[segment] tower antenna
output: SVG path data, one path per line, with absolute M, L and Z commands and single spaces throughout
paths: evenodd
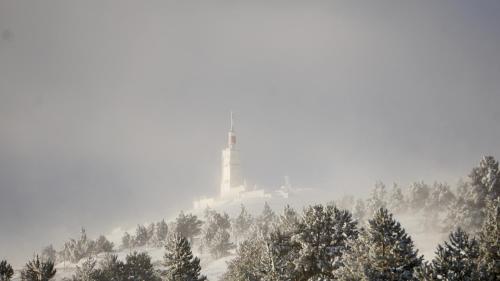
M 230 122 L 231 125 L 230 130 L 233 131 L 234 125 L 233 115 L 233 111 L 230 111 L 230 120 L 231 124 Z

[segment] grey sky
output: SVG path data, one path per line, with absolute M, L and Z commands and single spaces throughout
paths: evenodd
M 339 194 L 366 191 L 378 180 L 406 183 L 417 180 L 454 182 L 468 173 L 484 153 L 500 157 L 500 1 L 302 1 L 225 1 L 0 1 L 0 255 L 20 264 L 42 245 L 62 241 L 85 225 L 93 235 L 116 227 L 159 218 L 189 206 L 194 197 L 216 193 L 219 176 L 220 152 L 225 143 L 230 109 L 236 111 L 236 125 L 245 176 L 250 182 L 269 187 L 280 185 L 283 175 L 289 175 L 293 184 L 328 189 Z

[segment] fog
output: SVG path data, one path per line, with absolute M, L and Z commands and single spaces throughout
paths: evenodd
M 353 193 L 361 197 L 378 180 L 407 184 L 415 180 L 455 182 L 466 175 L 484 154 L 499 156 L 500 118 L 500 2 L 496 1 L 324 1 L 248 1 L 32 1 L 0 0 L 0 256 L 20 265 L 43 246 L 52 243 L 56 245 L 85 226 L 91 235 L 161 218 L 191 207 L 192 198 L 217 193 L 219 177 L 220 153 L 225 144 L 230 110 L 235 112 L 236 129 L 245 178 L 254 185 L 271 188 L 282 183 L 283 176 L 288 175 L 293 185 L 328 190 L 335 194 Z

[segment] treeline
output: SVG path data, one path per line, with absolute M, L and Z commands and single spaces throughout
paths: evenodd
M 479 231 L 485 219 L 487 203 L 492 201 L 500 196 L 500 181 L 498 177 L 498 163 L 492 156 L 485 156 L 480 162 L 478 166 L 473 168 L 466 181 L 461 180 L 454 188 L 445 183 L 435 183 L 431 185 L 424 182 L 416 182 L 404 189 L 395 184 L 389 190 L 383 182 L 378 182 L 367 199 L 356 198 L 348 196 L 333 202 L 337 207 L 351 211 L 355 219 L 364 224 L 379 208 L 386 208 L 395 214 L 400 215 L 409 214 L 413 217 L 420 218 L 423 226 L 434 231 L 441 231 L 448 232 L 457 227 L 472 233 Z
M 81 266 L 77 266 L 75 273 L 71 278 L 64 278 L 63 281 L 159 281 L 163 280 L 176 281 L 203 281 L 207 278 L 200 274 L 201 269 L 200 264 L 200 260 L 192 254 L 191 247 L 187 239 L 177 234 L 174 234 L 169 236 L 165 245 L 165 253 L 162 265 L 165 269 L 156 269 L 151 261 L 151 257 L 145 252 L 142 253 L 134 252 L 127 255 L 124 262 L 119 260 L 117 256 L 113 254 L 106 254 L 104 258 L 98 264 L 96 259 L 92 257 L 86 259 Z M 48 281 L 54 278 L 56 271 L 53 261 L 42 259 L 37 255 L 34 259 L 28 262 L 21 272 L 21 280 L 26 281 Z M 0 280 L 5 281 L 11 281 L 14 273 L 11 265 L 4 261 L 0 261 Z
M 446 184 L 437 183 L 431 186 L 421 182 L 413 184 L 405 190 L 395 185 L 389 192 L 382 183 L 377 184 L 368 199 L 357 199 L 346 197 L 339 201 L 306 207 L 300 213 L 288 206 L 278 215 L 266 203 L 261 214 L 254 218 L 242 204 L 240 214 L 233 218 L 208 208 L 201 219 L 194 215 L 181 212 L 175 220 L 168 225 L 164 220 L 147 226 L 139 225 L 134 236 L 127 233 L 123 236 L 121 248 L 128 248 L 131 252 L 124 261 L 118 260 L 117 256 L 109 253 L 98 263 L 94 257 L 96 253 L 113 251 L 114 245 L 102 236 L 95 240 L 89 239 L 83 229 L 80 239 L 70 239 L 58 253 L 51 246 L 43 249 L 41 259 L 37 256 L 23 268 L 21 278 L 26 281 L 49 280 L 55 275 L 54 257 L 75 262 L 86 257 L 85 261 L 76 271 L 72 281 L 135 280 L 165 280 L 169 281 L 206 280 L 200 273 L 201 269 L 199 259 L 194 257 L 191 250 L 193 245 L 202 253 L 208 253 L 215 259 L 234 253 L 235 257 L 230 263 L 221 281 L 336 280 L 352 281 L 365 280 L 478 280 L 483 281 L 500 280 L 500 173 L 497 161 L 492 157 L 484 157 L 477 167 L 473 168 L 468 180 L 452 188 Z M 437 247 L 434 259 L 426 262 L 416 248 L 412 239 L 400 223 L 393 217 L 393 213 L 414 215 L 419 213 L 423 219 L 422 224 L 427 229 L 438 229 L 449 232 L 449 239 Z M 131 250 L 142 246 L 165 247 L 164 259 L 160 266 L 153 266 L 150 255 Z M 5 261 L 0 261 L 0 280 L 11 280 L 13 272 L 11 266 Z
M 469 181 L 460 185 L 454 193 L 447 185 L 439 184 L 430 187 L 423 183 L 413 184 L 405 195 L 396 185 L 391 194 L 386 194 L 384 185 L 378 183 L 368 200 L 342 200 L 336 203 L 306 207 L 300 215 L 287 205 L 281 215 L 277 216 L 271 224 L 249 227 L 246 238 L 238 247 L 235 259 L 230 262 L 222 281 L 264 280 L 268 281 L 289 280 L 299 281 L 314 280 L 374 281 L 383 280 L 447 280 L 451 281 L 478 280 L 500 280 L 500 174 L 497 161 L 492 157 L 485 157 L 469 176 Z M 443 225 L 435 224 L 434 226 L 452 229 L 448 240 L 437 247 L 434 258 L 428 262 L 424 261 L 407 232 L 393 216 L 388 207 L 399 212 L 422 212 L 429 217 L 434 211 L 436 220 L 443 219 Z
M 90 257 L 102 253 L 108 253 L 114 251 L 114 244 L 107 239 L 104 235 L 99 235 L 96 240 L 90 239 L 87 235 L 86 231 L 83 227 L 81 230 L 80 237 L 76 239 L 70 238 L 64 245 L 60 251 L 56 251 L 52 245 L 52 244 L 42 249 L 41 256 L 43 260 L 55 262 L 65 262 L 67 261 L 76 263 L 82 259 Z

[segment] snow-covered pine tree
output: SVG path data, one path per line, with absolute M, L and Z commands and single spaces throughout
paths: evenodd
M 143 281 L 160 281 L 161 279 L 159 275 L 155 270 L 151 262 L 151 257 L 145 252 L 140 253 L 134 252 L 126 256 L 126 261 L 124 267 L 124 275 L 126 276 L 126 280 Z
M 368 262 L 364 265 L 364 270 L 367 280 L 373 281 L 377 280 L 394 281 L 415 280 L 414 273 L 415 269 L 420 266 L 423 258 L 422 256 L 418 256 L 418 252 L 415 248 L 412 240 L 401 226 L 385 208 L 381 208 L 369 222 L 368 235 L 369 250 L 368 253 Z
M 126 274 L 125 269 L 125 265 L 122 261 L 118 260 L 118 256 L 111 254 L 106 254 L 103 259 L 100 263 L 99 276 L 99 281 L 121 281 L 128 280 Z
M 357 239 L 353 239 L 349 240 L 347 245 L 348 250 L 344 254 L 342 258 L 343 260 L 343 266 L 335 270 L 334 274 L 339 281 L 368 281 L 364 271 L 369 258 L 368 256 L 369 248 L 369 240 L 367 231 L 364 229 L 360 229 Z
M 133 240 L 134 240 L 128 232 L 125 232 L 121 239 L 122 241 L 122 248 L 124 249 L 128 249 L 130 250 L 133 246 Z
M 361 225 L 364 223 L 367 212 L 366 206 L 364 200 L 362 199 L 357 199 L 355 204 L 353 208 L 353 218 L 359 222 L 357 223 Z
M 156 226 L 155 223 L 150 223 L 147 227 L 147 243 L 145 244 L 150 244 L 154 241 L 152 241 L 155 235 L 156 230 Z
M 410 185 L 408 189 L 409 199 L 408 198 L 409 207 L 414 211 L 419 211 L 425 207 L 425 204 L 430 194 L 430 189 L 428 185 L 426 183 L 422 182 L 415 182 L 411 184 Z
M 423 218 L 425 227 L 431 229 L 437 229 L 442 228 L 441 224 L 442 220 L 441 214 L 449 209 L 456 201 L 455 196 L 448 184 L 435 182 L 432 188 L 430 188 L 430 193 L 426 201 L 425 206 L 423 210 Z
M 211 242 L 211 244 L 209 250 L 211 254 L 214 258 L 220 258 L 228 255 L 230 250 L 235 248 L 236 247 L 230 240 L 230 235 L 227 229 L 222 228 L 218 228 Z
M 156 225 L 155 241 L 158 246 L 159 246 L 163 245 L 167 237 L 169 229 L 167 224 L 164 219 L 159 222 Z
M 435 256 L 430 266 L 430 280 L 466 281 L 479 280 L 478 263 L 478 254 L 479 249 L 477 241 L 473 238 L 469 238 L 468 234 L 459 228 L 450 234 L 449 238 L 449 242 L 445 241 L 443 245 L 438 245 Z
M 145 226 L 141 225 L 137 225 L 135 238 L 134 245 L 139 247 L 142 246 L 146 245 L 149 239 L 149 235 L 148 230 Z
M 14 271 L 11 265 L 5 260 L 1 260 L 0 263 L 0 281 L 10 281 L 14 273 Z
M 242 203 L 241 205 L 241 209 L 239 214 L 234 221 L 233 226 L 233 235 L 236 241 L 241 241 L 248 237 L 248 233 L 253 222 L 253 218 L 252 218 L 251 214 L 249 214 L 246 208 Z
M 104 235 L 100 235 L 96 241 L 95 242 L 95 253 L 108 253 L 113 251 L 114 244 L 107 239 Z
M 56 257 L 57 253 L 52 244 L 49 245 L 43 248 L 42 253 L 41 251 L 41 256 L 43 260 L 50 260 L 54 262 L 56 262 Z
M 297 232 L 292 238 L 292 242 L 297 243 L 300 250 L 297 257 L 294 261 L 296 275 L 298 280 L 308 280 L 311 278 L 321 280 L 327 280 L 334 279 L 333 271 L 342 265 L 342 255 L 348 249 L 347 242 L 351 239 L 355 239 L 357 235 L 356 223 L 349 212 L 344 210 L 340 210 L 331 205 L 314 205 L 305 209 L 302 217 L 298 225 Z
M 180 213 L 176 220 L 175 228 L 175 232 L 179 234 L 183 237 L 186 237 L 190 243 L 192 242 L 193 238 L 201 232 L 201 227 L 203 223 L 201 220 L 199 220 L 197 216 L 192 214 L 184 214 L 184 212 L 180 212 Z
M 235 258 L 228 262 L 226 271 L 220 281 L 256 281 L 261 279 L 261 261 L 263 250 L 263 241 L 258 237 L 250 237 L 239 245 Z
M 32 260 L 27 263 L 21 273 L 21 280 L 26 281 L 46 281 L 50 280 L 54 277 L 56 273 L 56 269 L 54 267 L 54 263 L 51 261 L 42 261 L 37 254 L 36 257 Z
M 473 168 L 469 176 L 471 183 L 471 189 L 467 201 L 470 215 L 472 216 L 470 220 L 472 224 L 469 231 L 477 231 L 482 227 L 485 216 L 486 207 L 488 203 L 495 200 L 500 197 L 500 176 L 499 163 L 491 156 L 485 156 L 480 162 L 478 167 Z
M 72 278 L 72 281 L 99 281 L 99 272 L 96 267 L 96 260 L 90 257 L 83 262 L 81 266 L 77 266 L 76 269 L 75 273 Z
M 408 205 L 404 197 L 404 195 L 402 189 L 395 183 L 394 182 L 390 195 L 388 202 L 388 207 L 391 212 L 396 213 L 402 213 L 406 211 L 407 209 L 407 205 Z
M 202 249 L 207 249 L 211 253 L 213 257 L 218 258 L 227 255 L 230 249 L 234 248 L 234 245 L 229 241 L 230 237 L 229 230 L 231 226 L 229 216 L 225 213 L 221 214 L 213 210 L 207 209 L 205 213 L 205 219 L 206 219 L 203 230 L 202 241 Z
M 297 212 L 290 206 L 286 205 L 283 210 L 282 214 L 279 216 L 277 225 L 277 229 L 284 234 L 290 236 L 294 234 L 297 230 L 299 219 Z
M 375 186 L 372 190 L 370 196 L 367 201 L 367 208 L 369 212 L 368 215 L 371 217 L 375 212 L 381 208 L 386 208 L 387 204 L 387 193 L 385 184 L 379 181 L 380 182 L 376 182 Z
M 206 280 L 206 276 L 200 275 L 201 268 L 200 265 L 200 261 L 197 257 L 193 257 L 190 244 L 186 238 L 177 233 L 170 236 L 165 247 L 164 264 L 163 264 L 166 268 L 164 275 L 167 281 L 202 281 Z
M 280 229 L 276 229 L 267 237 L 261 237 L 262 245 L 262 250 L 260 254 L 259 264 L 257 266 L 258 270 L 256 270 L 258 280 L 267 281 L 274 281 L 295 280 L 295 274 L 293 260 L 297 257 L 298 251 L 298 244 L 291 242 L 291 235 L 281 232 Z
M 500 197 L 495 200 L 488 203 L 485 221 L 479 235 L 479 265 L 481 276 L 481 280 L 492 281 L 500 280 Z
M 277 217 L 276 215 L 267 202 L 265 202 L 263 211 L 262 212 L 260 216 L 256 220 L 259 231 L 265 236 L 266 236 L 271 232 L 276 221 Z

